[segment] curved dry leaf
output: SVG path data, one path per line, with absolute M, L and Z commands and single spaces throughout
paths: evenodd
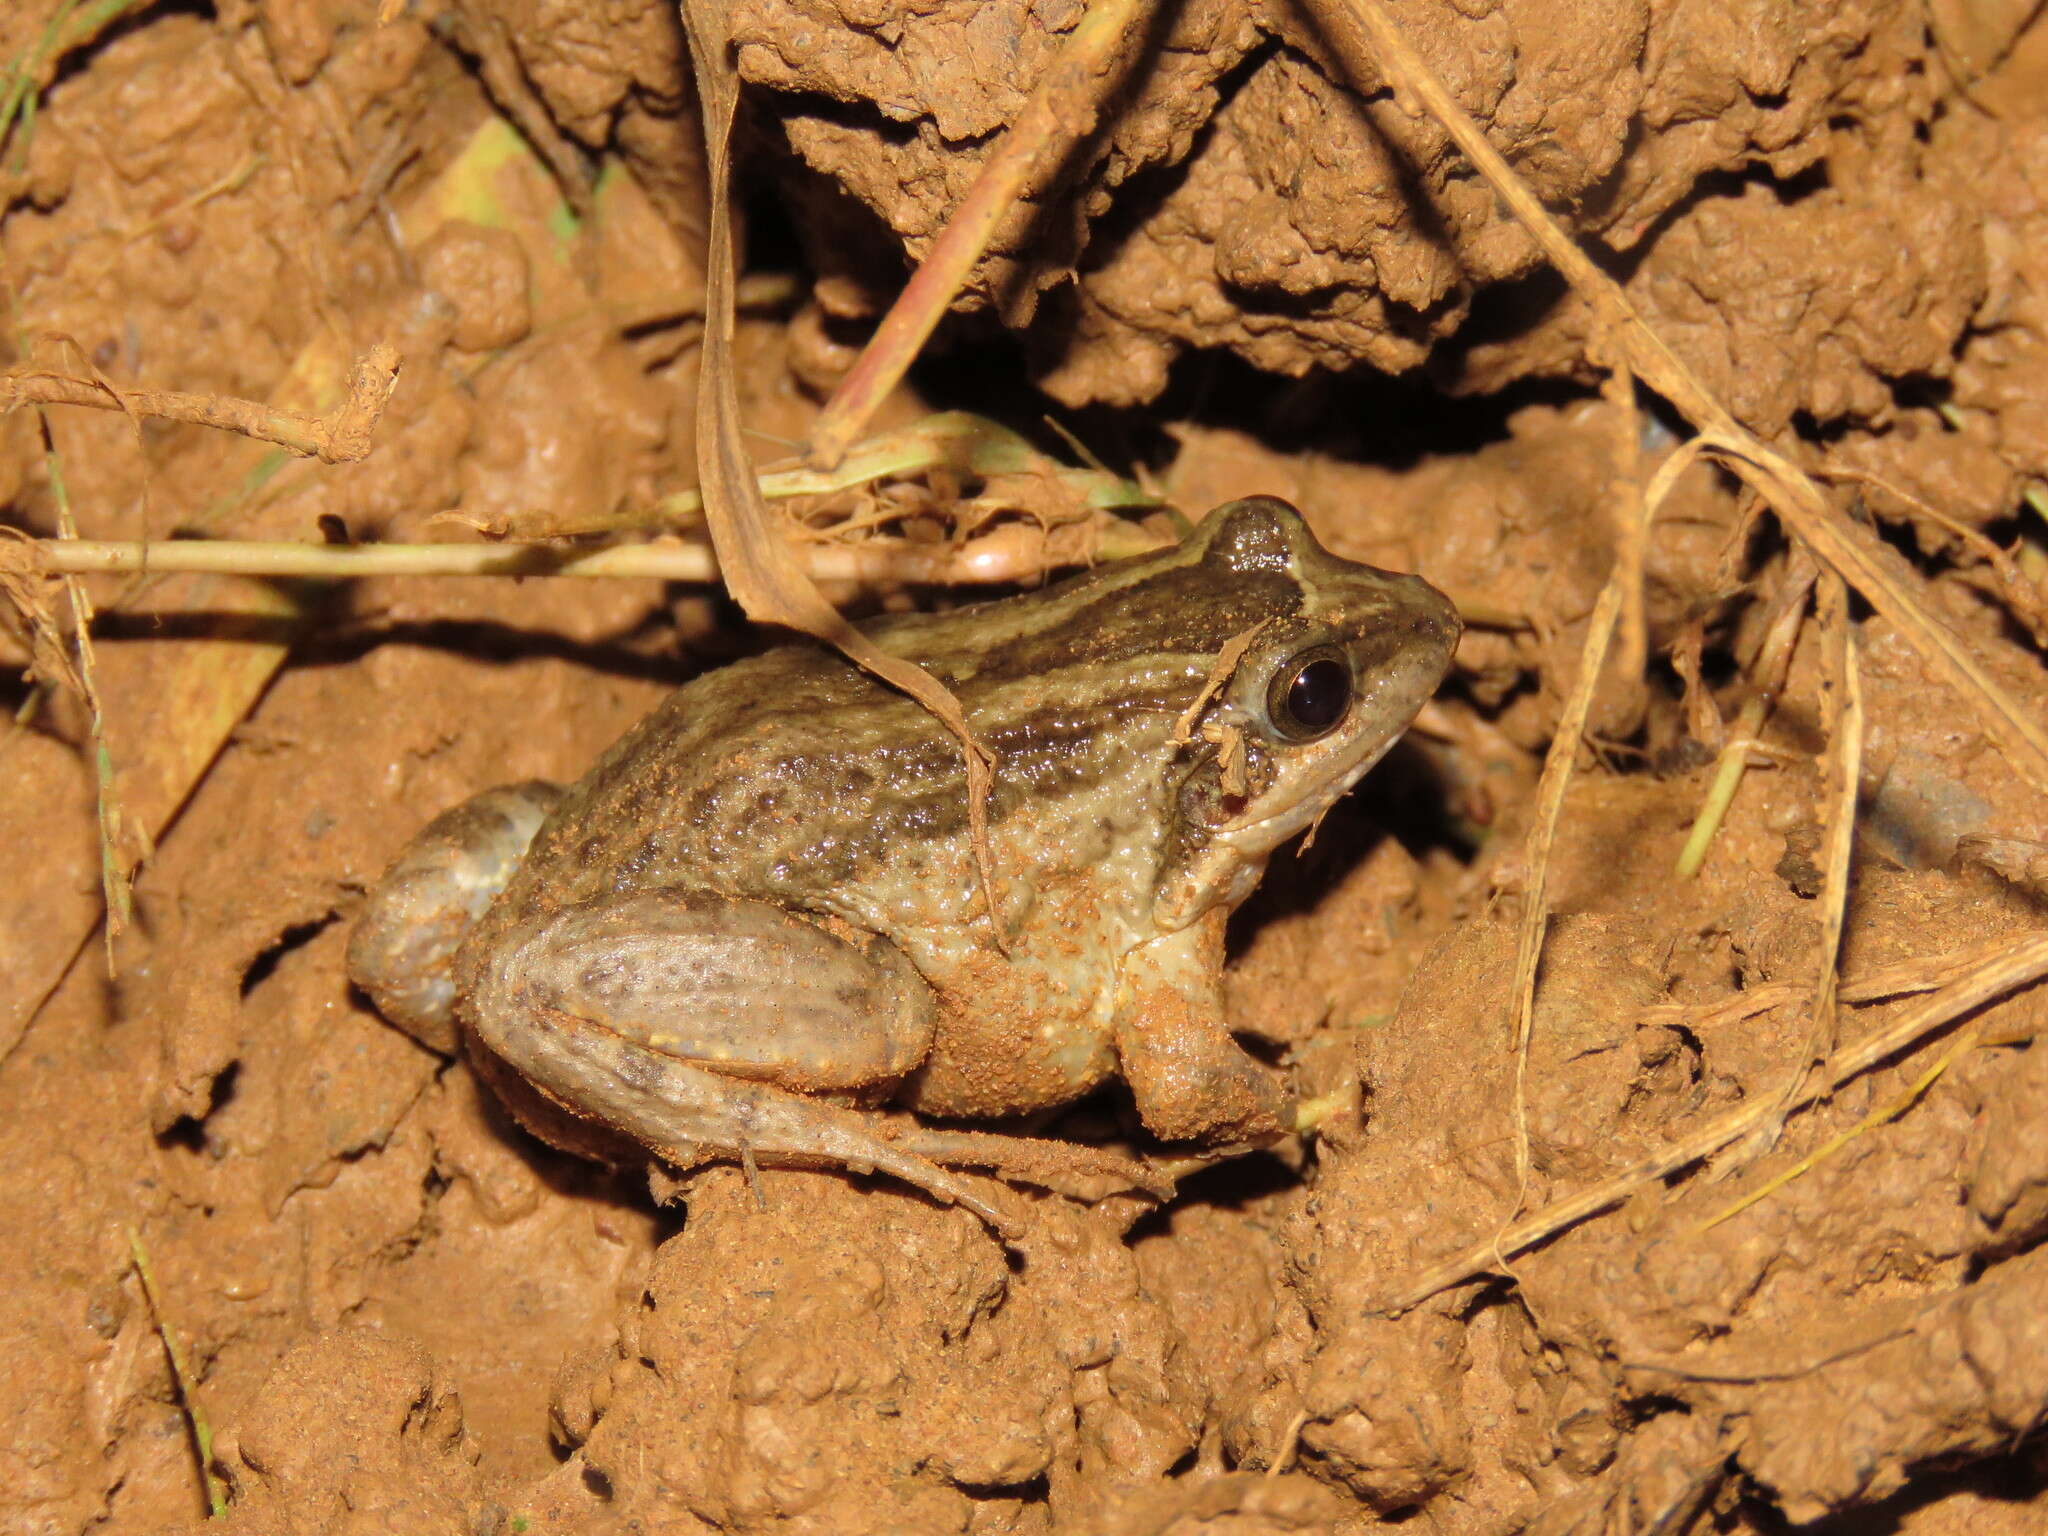
M 698 418 L 699 467 L 705 518 L 728 589 L 751 619 L 792 627 L 834 646 L 858 665 L 918 701 L 960 739 L 966 766 L 969 818 L 991 929 L 999 946 L 1004 938 L 995 896 L 987 822 L 992 776 L 992 756 L 973 735 L 957 696 L 924 668 L 888 653 L 856 628 L 826 600 L 780 533 L 743 450 L 732 358 L 735 317 L 735 270 L 730 222 L 730 139 L 739 86 L 728 56 L 726 17 L 719 0 L 685 0 L 682 9 L 705 120 L 711 202 Z

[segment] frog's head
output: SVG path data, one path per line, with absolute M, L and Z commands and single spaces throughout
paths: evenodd
M 1250 892 L 1274 848 L 1322 814 L 1370 768 L 1402 734 L 1445 675 L 1463 625 L 1451 603 L 1427 582 L 1338 558 L 1323 549 L 1293 506 L 1270 496 L 1232 502 L 1208 515 L 1181 554 L 1198 565 L 1218 607 L 1254 611 L 1236 599 L 1256 591 L 1258 617 L 1218 650 L 1209 690 L 1184 750 L 1177 822 L 1155 890 L 1154 924 L 1161 931 L 1177 931 L 1216 905 L 1232 906 Z

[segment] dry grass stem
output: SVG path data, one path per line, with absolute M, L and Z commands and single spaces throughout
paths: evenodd
M 71 615 L 72 658 L 45 680 L 71 685 L 85 706 L 95 789 L 96 818 L 105 919 L 102 930 L 108 976 L 115 975 L 115 942 L 133 919 L 132 876 L 137 861 L 126 856 L 123 828 L 126 821 L 113 756 L 107 741 L 105 712 L 97 683 L 97 665 L 91 634 L 94 608 L 83 582 L 72 576 L 61 581 Z M 64 539 L 76 538 L 76 524 L 63 469 L 46 416 L 38 409 L 49 483 L 56 506 L 59 531 Z M 34 605 L 23 611 L 30 625 L 51 622 L 46 611 Z M 62 640 L 53 633 L 44 649 L 62 648 Z
M 1648 632 L 1644 588 L 1649 529 L 1639 510 L 1645 496 L 1641 478 L 1641 418 L 1637 405 L 1634 375 L 1624 362 L 1610 368 L 1601 389 L 1611 414 L 1615 435 L 1609 470 L 1613 516 L 1611 520 L 1617 574 L 1622 582 L 1623 604 L 1619 619 L 1619 670 L 1628 677 L 1642 676 L 1648 661 Z
M 1793 555 L 1762 626 L 1763 637 L 1747 671 L 1751 690 L 1720 750 L 1709 790 L 1676 862 L 1676 872 L 1684 879 L 1696 875 L 1732 803 L 1769 713 L 1789 671 L 1809 592 L 1820 573 L 1813 559 L 1801 550 Z
M 2003 939 L 1977 949 L 1899 962 L 1837 985 L 1837 1002 L 1862 1004 L 1935 990 L 2005 953 L 2010 941 Z M 1777 982 L 1749 988 L 1717 1003 L 1702 1005 L 1675 1003 L 1655 1005 L 1636 1014 L 1636 1022 L 1641 1026 L 1674 1025 L 1697 1029 L 1713 1028 L 1737 1022 L 1798 1001 L 1807 990 L 1795 982 Z
M 1774 1097 L 1763 1097 L 1728 1112 L 1618 1174 L 1544 1208 L 1420 1273 L 1374 1310 L 1389 1313 L 1403 1311 L 1449 1287 L 1493 1271 L 1497 1252 L 1512 1256 L 1626 1200 L 1639 1189 L 1702 1160 L 1744 1136 L 1780 1108 Z M 2002 945 L 1931 995 L 1864 1039 L 1833 1054 L 1820 1075 L 1808 1079 L 1795 1096 L 1795 1110 L 1916 1044 L 1954 1019 L 2048 974 L 2048 933 Z
M 123 740 L 121 828 L 139 849 L 168 829 L 228 738 L 270 681 L 310 616 L 289 590 L 271 583 L 211 581 L 202 576 L 187 582 L 170 609 L 251 626 L 246 636 L 175 649 L 151 670 L 150 726 Z M 399 213 L 402 238 L 414 244 L 454 215 L 515 230 L 531 252 L 557 250 L 549 223 L 558 196 L 510 125 L 493 116 L 475 129 L 455 159 Z M 77 939 L 50 937 L 23 983 L 0 993 L 0 1061 L 17 1049 L 29 1025 L 101 924 L 101 911 L 78 911 L 63 863 L 27 870 L 0 902 L 0 923 L 77 922 Z M 371 407 L 383 388 L 365 388 L 362 362 L 353 371 L 334 330 L 321 328 L 295 357 L 270 398 L 275 420 L 323 425 L 328 446 L 346 453 L 367 445 Z M 299 458 L 267 441 L 243 440 L 226 446 L 219 477 L 227 489 L 190 519 L 204 528 L 236 517 L 252 527 L 280 516 L 275 505 L 300 468 L 317 473 L 317 458 Z M 569 266 L 549 259 L 530 268 L 540 315 L 550 320 L 565 311 Z M 0 798 L 0 847 L 31 833 L 29 800 Z M 0 542 L 0 559 L 15 569 L 33 600 L 37 564 Z M 135 420 L 132 393 L 106 385 L 109 400 Z M 268 74 L 258 69 L 247 74 L 259 94 Z M 91 374 L 89 360 L 64 371 Z
M 988 418 L 961 411 L 939 412 L 853 446 L 834 470 L 821 472 L 803 466 L 766 470 L 756 476 L 762 496 L 769 501 L 843 500 L 847 492 L 919 475 L 935 480 L 946 475 L 982 482 L 985 489 L 974 505 L 980 522 L 1012 510 L 1036 514 L 1036 500 L 1049 500 L 1072 510 L 1071 523 L 1092 517 L 1094 531 L 1106 547 L 1077 552 L 1077 559 L 1136 552 L 1159 542 L 1132 525 L 1103 518 L 1108 512 L 1153 510 L 1159 499 L 1130 480 L 1091 468 L 1076 468 L 1041 453 L 1019 434 Z M 485 522 L 448 514 L 443 515 L 492 537 L 524 540 L 647 531 L 683 531 L 703 525 L 703 501 L 700 491 L 686 489 L 644 506 L 570 518 L 542 509 Z M 909 513 L 885 508 L 865 517 L 844 517 L 824 525 L 797 524 L 804 537 L 845 538 L 868 527 L 885 525 Z M 950 509 L 954 544 L 962 543 L 966 531 L 960 507 Z M 997 488 L 1032 487 L 1039 495 L 1005 500 Z
M 1925 665 L 1977 714 L 1986 733 L 2021 776 L 2039 792 L 2048 793 L 2048 727 L 1997 684 L 1955 634 L 1933 617 L 1909 586 L 1905 567 L 1870 534 L 1838 515 L 1811 477 L 1736 421 L 1637 310 L 1616 281 L 1600 270 L 1550 214 L 1411 46 L 1379 0 L 1318 0 L 1315 11 L 1363 90 L 1380 74 L 1399 93 L 1418 101 L 1440 123 L 1597 317 L 1642 381 L 1676 407 L 1710 442 L 1709 451 L 1764 498 L 1792 533 L 1897 628 Z
M 273 579 L 347 580 L 384 576 L 438 576 L 648 578 L 687 583 L 712 583 L 722 579 L 717 553 L 702 539 L 623 544 L 597 549 L 551 544 L 460 544 L 322 545 L 293 541 L 182 540 L 154 541 L 68 541 L 51 539 L 0 542 L 0 564 L 62 575 L 207 573 Z M 1022 583 L 1037 579 L 1048 571 L 1041 540 L 1011 538 L 1000 530 L 959 547 L 919 545 L 896 539 L 805 546 L 798 557 L 811 580 L 961 586 Z M 1057 563 L 1072 564 L 1083 557 L 1078 554 Z
M 474 52 L 485 86 L 546 164 L 563 197 L 581 218 L 588 218 L 593 210 L 594 186 L 584 153 L 569 141 L 532 85 L 511 40 L 507 24 L 499 14 L 456 6 L 447 17 Z
M 1537 979 L 1548 918 L 1547 875 L 1559 817 L 1597 685 L 1605 667 L 1608 650 L 1632 588 L 1640 599 L 1641 553 L 1658 510 L 1698 451 L 1687 445 L 1672 454 L 1645 489 L 1638 486 L 1633 384 L 1617 369 L 1627 388 L 1613 391 L 1619 414 L 1628 427 L 1627 445 L 1614 464 L 1615 525 L 1622 548 L 1638 551 L 1634 561 L 1618 555 L 1591 617 L 1573 687 L 1548 750 L 1536 793 L 1536 809 L 1523 854 L 1524 892 L 1513 983 L 1512 1034 L 1515 1055 L 1514 1088 L 1516 1195 L 1500 1231 L 1505 1236 L 1524 1205 L 1531 1168 L 1526 1087 Z
M 1905 1114 L 1959 1058 L 1981 1042 L 1981 1029 L 1974 1023 L 1962 1029 L 1947 1050 L 1897 1098 L 1869 1114 L 1758 1187 L 1728 1205 L 1696 1228 L 1693 1235 L 1700 1236 L 1757 1204 L 1836 1155 L 1843 1148 L 1870 1131 Z
M 1044 185 L 1074 143 L 1093 132 L 1102 106 L 1129 57 L 1118 50 L 1135 22 L 1150 11 L 1146 0 L 1093 0 L 1054 60 L 1036 84 L 1023 110 L 990 151 L 974 183 L 820 415 L 810 435 L 808 461 L 819 470 L 834 466 L 917 356 L 988 245 L 1000 223 L 1029 191 Z
M 134 242 L 160 230 L 218 197 L 240 190 L 266 163 L 266 156 L 252 151 L 237 165 L 197 190 L 164 207 L 152 211 L 148 217 L 133 222 L 122 231 L 124 241 Z
M 209 1422 L 198 1403 L 195 1382 L 189 1371 L 176 1334 L 166 1317 L 147 1254 L 139 1234 L 131 1227 L 127 1233 L 133 1265 L 166 1355 L 180 1407 L 184 1414 L 202 1481 L 209 1515 L 215 1519 L 227 1515 L 226 1491 L 212 1470 L 212 1434 Z
M 2037 643 L 2048 645 L 2048 602 L 2022 570 L 2018 559 L 1983 533 L 1936 508 L 1912 492 L 1877 474 L 1848 466 L 1825 465 L 1815 471 L 1821 477 L 1866 485 L 1898 501 L 1913 519 L 1932 525 L 1956 540 L 1989 566 L 1999 597 L 2014 617 L 2026 626 Z
M 1548 916 L 1547 875 L 1561 808 L 1582 739 L 1590 705 L 1624 601 L 1627 574 L 1617 562 L 1595 606 L 1582 649 L 1578 671 L 1545 760 L 1536 795 L 1536 808 L 1523 853 L 1524 884 L 1512 994 L 1512 1035 L 1515 1058 L 1513 1101 L 1515 1124 L 1516 1194 L 1498 1235 L 1505 1236 L 1524 1205 L 1532 1163 L 1527 1124 L 1526 1077 L 1530 1051 L 1536 984 Z
M 1813 1010 L 1813 1031 L 1801 1073 L 1825 1060 L 1837 1046 L 1836 1013 L 1840 948 L 1845 921 L 1864 742 L 1863 706 L 1856 637 L 1849 615 L 1846 587 L 1832 572 L 1818 583 L 1818 609 L 1828 674 L 1827 686 L 1831 720 L 1825 773 L 1828 807 L 1824 853 L 1820 940 Z
M 20 171 L 33 130 L 40 93 L 54 80 L 66 54 L 91 42 L 120 18 L 149 4 L 152 0 L 94 0 L 81 6 L 78 0 L 62 0 L 25 57 L 0 70 L 0 153 L 12 149 L 11 165 L 0 165 L 0 170 Z M 17 124 L 21 127 L 18 139 L 14 136 Z
M 1727 1177 L 1752 1158 L 1763 1155 L 1775 1144 L 1797 1093 L 1814 1068 L 1824 1063 L 1836 1047 L 1840 948 L 1846 913 L 1863 746 L 1862 699 L 1854 632 L 1848 615 L 1846 587 L 1834 573 L 1823 573 L 1817 584 L 1817 613 L 1826 665 L 1829 744 L 1823 766 L 1826 835 L 1821 862 L 1822 882 L 1818 916 L 1820 930 L 1805 1047 L 1778 1094 L 1776 1113 L 1760 1122 L 1740 1154 L 1715 1171 L 1716 1178 Z
M 118 388 L 105 380 L 87 380 L 45 369 L 21 368 L 0 373 L 0 413 L 25 404 L 86 406 L 213 427 L 279 445 L 292 453 L 331 464 L 359 462 L 370 453 L 372 432 L 395 386 L 399 359 L 395 348 L 382 343 L 372 347 L 352 369 L 346 397 L 334 410 L 318 417 L 232 397 L 159 390 Z

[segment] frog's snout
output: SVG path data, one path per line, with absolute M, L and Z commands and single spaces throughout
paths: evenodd
M 1441 652 L 1447 666 L 1465 628 L 1462 615 L 1444 593 L 1419 575 L 1409 575 L 1404 580 L 1409 584 L 1408 597 L 1411 604 L 1411 632 L 1418 643 Z

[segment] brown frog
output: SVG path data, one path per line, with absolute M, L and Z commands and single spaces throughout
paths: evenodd
M 437 819 L 407 848 L 373 893 L 349 945 L 349 972 L 392 1021 L 447 1049 L 458 1018 L 481 1046 L 546 1100 L 684 1165 L 708 1156 L 884 1170 L 1014 1231 L 1014 1220 L 987 1188 L 940 1166 L 1046 1167 L 1055 1143 L 939 1129 L 901 1112 L 968 1118 L 1008 1117 L 1067 1103 L 1120 1072 L 1148 1129 L 1166 1141 L 1253 1142 L 1293 1128 L 1283 1086 L 1231 1039 L 1220 992 L 1223 924 L 1281 842 L 1316 819 L 1397 740 L 1447 670 L 1462 624 L 1429 584 L 1330 556 L 1289 504 L 1261 496 L 1219 507 L 1179 547 L 1102 566 L 1035 593 L 867 626 L 876 641 L 943 678 L 994 758 L 987 893 L 976 865 L 960 742 L 924 709 L 819 644 L 788 644 L 691 681 L 623 737 L 575 787 L 527 784 L 489 792 Z

